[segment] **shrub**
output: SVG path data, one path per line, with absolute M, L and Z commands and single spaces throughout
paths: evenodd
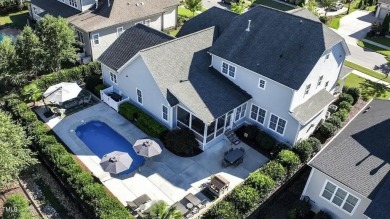
M 340 118 L 337 116 L 333 115 L 331 116 L 325 121 L 332 124 L 338 128 L 340 128 L 342 124 L 342 122 Z
M 207 219 L 221 219 L 236 218 L 238 219 L 243 217 L 237 210 L 232 203 L 225 201 L 220 201 L 220 202 L 216 204 L 205 213 L 202 217 L 202 218 Z
M 321 210 L 315 215 L 314 219 L 332 219 L 331 215 L 326 212 L 325 212 Z
M 302 162 L 306 162 L 312 155 L 314 151 L 312 147 L 312 146 L 309 141 L 305 140 L 299 142 L 294 146 L 293 150 L 300 158 Z
M 341 121 L 345 121 L 348 117 L 349 115 L 348 111 L 344 109 L 340 109 L 340 110 L 333 114 L 333 116 L 335 116 L 339 118 L 340 118 Z
M 257 134 L 259 131 L 258 127 L 255 125 L 247 125 L 246 127 L 245 125 L 244 131 L 244 135 L 246 132 L 247 136 L 247 140 L 248 139 L 252 140 L 256 138 Z
M 277 181 L 279 181 L 285 178 L 286 174 L 286 171 L 282 164 L 277 161 L 273 160 L 264 165 L 260 168 L 260 172 L 261 172 L 270 177 L 274 180 Z
M 325 122 L 321 125 L 320 130 L 320 132 L 325 138 L 329 138 L 333 136 L 336 132 L 339 129 L 336 126 L 330 123 L 326 122 Z
M 9 196 L 8 196 L 5 203 L 4 204 L 4 208 L 3 218 L 6 219 L 28 219 L 32 218 L 32 215 L 30 214 L 29 205 L 28 201 L 27 201 L 23 195 L 19 194 L 13 194 Z M 4 209 L 12 209 L 10 210 L 6 210 Z
M 99 84 L 94 87 L 92 92 L 97 96 L 100 97 L 100 90 L 103 90 L 107 88 L 108 87 L 104 84 Z
M 284 167 L 287 167 L 289 172 L 290 172 L 296 168 L 300 163 L 301 162 L 297 154 L 290 150 L 283 150 L 278 154 L 277 159 Z
M 271 136 L 268 134 L 264 132 L 259 132 L 256 137 L 256 141 L 262 149 L 267 150 L 265 151 L 270 151 L 274 148 L 276 144 L 276 140 Z
M 153 137 L 163 138 L 163 137 L 166 133 L 168 130 L 167 128 L 158 122 L 153 118 L 147 114 L 137 107 L 128 102 L 124 102 L 126 103 L 122 103 L 119 107 L 119 113 L 127 119 L 132 122 L 139 128 L 147 134 Z
M 306 218 L 311 209 L 311 203 L 306 201 L 300 200 L 294 204 L 293 208 L 288 211 L 288 217 L 286 217 L 290 219 L 301 218 Z
M 342 93 L 339 98 L 338 101 L 341 102 L 346 101 L 351 104 L 355 103 L 354 102 L 354 97 L 353 99 L 352 95 L 346 93 Z
M 345 101 L 342 101 L 339 105 L 339 109 L 344 109 L 348 111 L 349 112 L 351 110 L 352 106 L 349 102 Z
M 307 140 L 311 145 L 313 149 L 313 152 L 317 153 L 318 152 L 321 150 L 321 144 L 320 140 L 316 139 L 318 138 L 313 137 L 309 137 Z
M 246 185 L 240 185 L 242 186 L 237 186 L 232 192 L 232 193 L 227 196 L 227 200 L 232 203 L 235 207 L 240 213 L 244 214 L 247 212 L 255 205 L 259 202 L 260 196 L 259 192 L 256 189 Z
M 361 92 L 360 92 L 359 88 L 354 87 L 350 87 L 344 86 L 342 92 L 348 94 L 349 94 L 353 97 L 354 101 L 352 104 L 352 105 L 356 104 L 356 103 L 360 97 L 361 96 Z
M 319 18 L 322 23 L 326 24 L 328 21 L 328 17 L 326 16 L 320 16 Z
M 256 189 L 261 197 L 264 198 L 272 189 L 275 185 L 275 181 L 269 176 L 264 174 L 264 173 L 258 171 L 254 171 L 256 172 L 251 173 L 247 179 L 245 181 L 245 185 L 247 185 L 251 187 Z
M 277 143 L 274 147 L 270 153 L 271 158 L 274 159 L 275 159 L 280 152 L 281 151 L 285 149 L 289 149 L 291 148 L 287 145 L 283 143 Z
M 188 129 L 178 129 L 170 132 L 166 135 L 165 140 L 165 146 L 171 151 L 176 154 L 181 155 L 193 155 L 198 150 L 199 146 L 198 142 L 195 139 L 195 137 L 194 132 Z

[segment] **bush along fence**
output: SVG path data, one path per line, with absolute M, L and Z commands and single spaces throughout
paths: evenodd
M 208 219 L 233 218 L 247 218 L 255 215 L 255 213 L 266 200 L 272 195 L 285 183 L 304 166 L 306 162 L 321 150 L 322 145 L 319 139 L 312 137 L 299 142 L 292 148 L 287 148 L 282 144 L 274 142 L 268 135 L 261 131 L 255 126 L 249 125 L 244 128 L 248 138 L 255 139 L 262 149 L 270 153 L 272 160 L 251 174 L 238 186 L 204 213 L 201 218 Z M 345 87 L 337 102 L 338 110 L 331 115 L 317 130 L 327 139 L 333 136 L 341 126 L 348 116 L 353 105 L 357 102 L 360 97 L 360 93 L 358 89 Z M 307 209 L 307 203 L 296 202 L 304 207 L 295 206 L 294 211 L 291 212 L 292 219 L 294 215 L 300 215 L 307 211 L 299 211 L 305 208 Z
M 72 192 L 74 196 L 79 198 L 80 202 L 89 212 L 88 218 L 133 218 L 125 207 L 114 197 L 107 191 L 101 183 L 96 182 L 92 175 L 88 172 L 83 170 L 66 149 L 66 147 L 59 142 L 54 135 L 50 134 L 45 124 L 41 122 L 27 104 L 20 100 L 19 96 L 13 94 L 4 98 L 5 102 L 5 109 L 10 112 L 14 119 L 18 120 L 32 139 L 33 145 L 43 160 L 51 166 L 53 170 L 67 188 Z

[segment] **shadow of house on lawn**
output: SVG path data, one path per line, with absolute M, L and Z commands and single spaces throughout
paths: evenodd
M 384 63 L 386 64 L 376 65 L 374 68 L 374 70 L 377 70 L 385 74 L 385 77 L 383 78 L 387 78 L 389 76 L 390 72 L 390 67 L 389 63 Z

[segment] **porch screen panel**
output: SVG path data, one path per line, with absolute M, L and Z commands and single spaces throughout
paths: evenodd
M 189 123 L 190 113 L 180 107 L 177 107 L 177 120 L 180 121 L 180 122 L 188 127 L 189 127 Z M 179 127 L 181 126 L 179 125 L 178 125 Z
M 205 125 L 201 119 L 200 121 L 200 119 L 193 115 L 191 115 L 192 120 L 191 129 L 198 133 L 199 134 L 203 136 L 204 134 Z
M 222 134 L 223 132 L 224 125 L 225 121 L 225 115 L 223 116 L 219 118 L 218 117 L 217 125 L 217 129 L 216 136 L 218 136 Z

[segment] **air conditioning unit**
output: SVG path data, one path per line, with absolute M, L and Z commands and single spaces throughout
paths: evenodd
M 332 112 L 327 111 L 326 114 L 325 118 L 328 119 L 330 117 L 331 113 Z
M 91 56 L 85 56 L 87 57 L 82 57 L 81 59 L 81 63 L 84 64 L 86 64 L 92 61 L 91 58 Z

